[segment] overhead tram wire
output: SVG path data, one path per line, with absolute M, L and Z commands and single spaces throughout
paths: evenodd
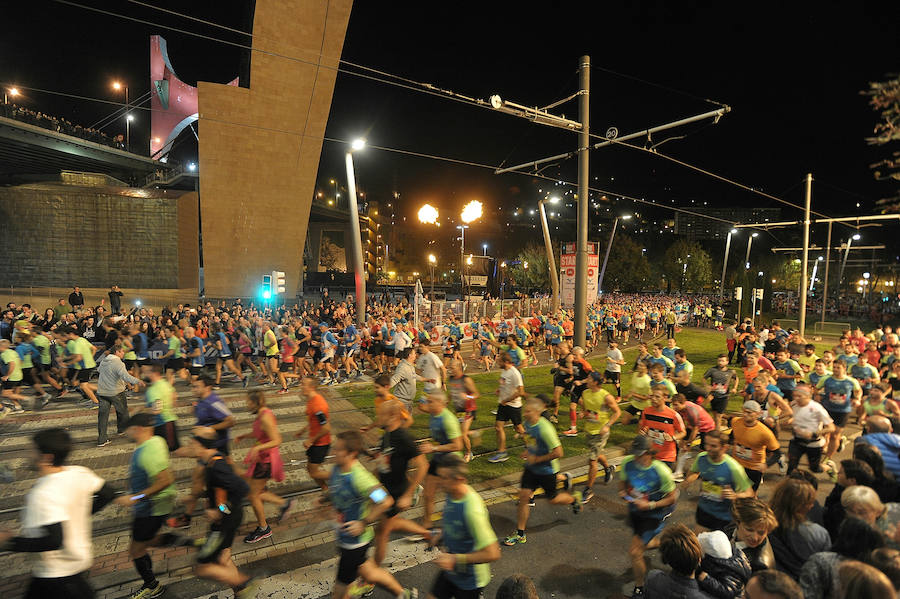
M 110 114 L 102 118 L 89 127 L 102 129 L 104 128 L 116 120 L 117 118 L 130 109 L 135 109 L 137 104 L 140 104 L 151 98 L 152 92 L 147 92 L 134 100 L 130 100 L 128 104 L 117 109 Z

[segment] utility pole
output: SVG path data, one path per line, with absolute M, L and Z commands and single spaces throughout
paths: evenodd
M 546 254 L 548 262 L 548 266 L 551 288 L 551 311 L 555 314 L 559 307 L 559 277 L 557 273 L 554 253 L 548 225 L 544 200 L 540 200 L 538 203 Z M 552 198 L 551 202 L 558 201 L 558 198 Z
M 590 56 L 583 56 L 580 60 L 579 71 L 580 77 L 579 116 L 581 124 L 578 140 L 578 179 L 576 270 L 575 293 L 575 320 L 574 341 L 575 345 L 584 346 L 586 333 L 588 256 L 589 182 L 590 134 L 589 130 L 590 88 Z
M 803 242 L 803 250 L 801 262 L 800 311 L 798 322 L 801 337 L 805 336 L 807 298 L 808 289 L 807 286 L 807 276 L 809 245 L 810 211 L 812 188 L 812 174 L 808 172 L 806 180 L 806 189 L 804 211 Z

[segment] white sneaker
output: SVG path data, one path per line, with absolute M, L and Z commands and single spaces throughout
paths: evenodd
M 673 481 L 678 483 L 683 482 L 684 478 L 684 474 L 680 472 L 677 472 L 673 473 Z
M 785 475 L 787 472 L 788 466 L 788 462 L 785 456 L 783 454 L 778 461 L 778 466 L 780 474 Z

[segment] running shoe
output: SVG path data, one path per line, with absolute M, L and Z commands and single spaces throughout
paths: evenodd
M 582 504 L 587 504 L 594 496 L 594 492 L 590 489 L 586 489 L 582 497 Z
M 527 542 L 527 538 L 525 534 L 519 535 L 518 533 L 514 533 L 506 538 L 502 543 L 506 546 L 514 546 L 517 544 L 524 544 Z
M 464 457 L 464 461 L 467 463 L 471 461 L 473 459 L 473 455 L 472 452 L 467 452 Z
M 191 523 L 191 517 L 183 514 L 177 517 L 174 517 L 167 519 L 166 524 L 171 528 L 178 529 L 182 529 L 189 528 Z
M 249 384 L 249 375 L 245 375 L 241 380 L 242 388 L 247 388 Z
M 610 465 L 605 468 L 604 475 L 604 484 L 608 484 L 611 481 L 616 470 L 616 468 L 614 465 Z
M 838 477 L 838 470 L 836 464 L 831 460 L 826 461 L 826 471 L 832 483 L 837 483 Z
M 292 498 L 285 500 L 284 504 L 279 508 L 279 512 L 277 517 L 276 522 L 280 523 L 288 513 L 292 510 L 296 503 L 296 499 Z
M 531 495 L 529 498 L 528 503 L 529 507 L 536 507 L 535 495 Z
M 288 393 L 288 389 L 286 388 L 282 388 L 276 393 L 279 395 L 283 395 Z
M 418 599 L 418 590 L 414 588 L 410 588 L 408 589 L 404 588 L 403 591 L 404 599 Z
M 417 506 L 424 490 L 424 487 L 419 483 L 414 491 L 413 495 L 411 499 L 411 507 Z
M 2 419 L 12 413 L 11 409 L 3 405 L 1 409 L 0 407 L 0 419 Z
M 152 587 L 143 586 L 135 593 L 131 595 L 131 599 L 152 599 L 161 596 L 165 591 L 165 587 L 160 583 L 158 582 Z
M 50 403 L 52 396 L 48 393 L 45 392 L 41 397 L 35 400 L 34 409 L 38 411 L 43 409 L 46 405 Z
M 576 428 L 570 428 L 568 429 L 562 433 L 563 436 L 570 437 L 577 437 L 578 435 L 578 429 Z
M 838 453 L 842 453 L 844 451 L 847 441 L 847 437 L 843 434 L 840 439 L 838 449 Z
M 25 409 L 20 406 L 14 406 L 12 410 L 13 415 L 14 414 L 21 414 L 25 412 Z
M 488 460 L 489 462 L 493 463 L 506 462 L 509 458 L 508 453 L 504 451 L 505 452 L 498 452 L 491 456 Z
M 788 461 L 784 455 L 779 457 L 778 466 L 780 474 L 785 475 L 788 469 Z
M 234 590 L 235 599 L 247 599 L 256 597 L 257 585 L 256 576 L 251 576 L 244 584 Z
M 584 503 L 583 496 L 581 491 L 577 491 L 573 493 L 574 500 L 572 504 L 573 513 L 577 515 L 581 512 L 582 508 L 582 504 Z
M 376 586 L 373 584 L 362 582 L 357 579 L 348 586 L 348 596 L 355 599 L 372 595 Z
M 111 440 L 107 440 L 103 442 L 98 442 L 97 446 L 98 448 L 107 446 L 111 444 Z
M 252 544 L 260 541 L 264 539 L 272 536 L 271 527 L 268 526 L 264 529 L 258 527 L 250 533 L 244 538 L 244 542 Z
M 673 481 L 679 483 L 684 481 L 684 474 L 680 472 L 676 472 L 674 473 L 673 474 Z
M 555 415 L 551 415 L 549 418 L 550 422 L 554 424 L 558 424 L 558 417 Z
M 564 478 L 563 485 L 565 491 L 567 492 L 571 491 L 573 484 L 572 480 L 573 480 L 572 474 L 569 472 L 564 472 L 563 474 Z

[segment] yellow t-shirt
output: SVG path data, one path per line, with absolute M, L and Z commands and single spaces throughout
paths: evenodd
M 582 394 L 581 398 L 586 413 L 585 418 L 585 431 L 590 434 L 599 434 L 601 430 L 610 419 L 610 411 L 606 403 L 606 399 L 611 394 L 602 388 L 596 390 L 586 389 Z
M 766 470 L 766 450 L 773 451 L 779 448 L 780 444 L 770 429 L 759 421 L 753 426 L 747 427 L 742 417 L 734 417 L 731 422 L 734 438 L 732 452 L 733 456 L 744 468 L 762 471 Z

